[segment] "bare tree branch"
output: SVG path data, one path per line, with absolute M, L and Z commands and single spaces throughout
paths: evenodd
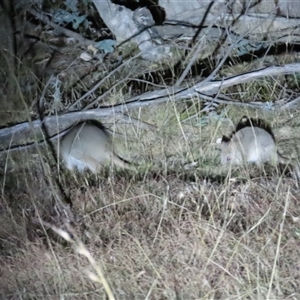
M 248 82 L 262 77 L 273 76 L 277 76 L 296 73 L 300 73 L 300 63 L 294 63 L 281 66 L 273 66 L 258 70 L 249 72 L 231 77 L 221 80 L 207 82 L 203 81 L 189 88 L 169 87 L 165 89 L 156 91 L 148 92 L 130 99 L 129 101 L 109 107 L 105 107 L 83 111 L 75 111 L 60 115 L 53 115 L 44 118 L 44 121 L 52 136 L 56 135 L 64 129 L 70 126 L 76 121 L 89 119 L 96 119 L 114 116 L 118 119 L 118 115 L 126 113 L 132 109 L 146 107 L 163 103 L 169 101 L 180 101 L 194 97 L 201 97 L 218 103 L 249 106 L 249 103 L 245 103 L 221 99 L 217 99 L 209 95 L 217 94 L 219 90 L 231 86 Z M 2 142 L 2 147 L 7 147 L 11 144 L 16 145 L 13 141 L 17 141 L 30 132 L 31 125 L 34 131 L 40 130 L 41 124 L 40 120 L 34 120 L 30 126 L 28 122 L 21 123 L 10 127 L 0 129 L 0 138 Z M 260 108 L 265 107 L 262 105 L 256 105 L 252 102 L 250 106 Z

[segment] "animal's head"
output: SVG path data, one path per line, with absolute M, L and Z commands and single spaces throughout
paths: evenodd
M 228 137 L 224 135 L 223 136 L 221 140 L 221 163 L 224 164 L 228 164 L 231 162 L 233 151 L 232 147 L 231 138 Z
M 221 144 L 221 163 L 224 164 L 241 164 L 243 160 L 242 153 L 239 148 L 239 146 L 233 139 L 226 136 L 223 136 Z

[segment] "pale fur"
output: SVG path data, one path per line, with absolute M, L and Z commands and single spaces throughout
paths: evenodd
M 229 141 L 222 141 L 221 148 L 221 163 L 226 164 L 230 163 L 232 164 L 255 163 L 259 164 L 267 162 L 277 162 L 284 163 L 288 161 L 278 154 L 276 145 L 272 135 L 265 130 L 261 128 L 257 127 L 245 127 L 235 133 Z
M 300 168 L 298 163 L 291 163 L 290 160 L 284 157 L 278 152 L 275 140 L 271 131 L 270 128 L 265 129 L 257 126 L 246 126 L 234 132 L 230 138 L 223 137 L 221 144 L 221 164 L 228 164 L 241 165 L 245 163 L 255 163 L 260 165 L 266 162 L 270 162 L 274 164 L 282 164 L 292 166 L 293 171 L 296 179 L 300 180 Z M 249 124 L 253 120 L 243 117 L 238 125 Z
M 71 170 L 76 169 L 81 172 L 88 169 L 95 173 L 98 171 L 99 167 L 107 161 L 112 160 L 114 164 L 120 167 L 128 169 L 134 169 L 134 167 L 128 162 L 124 160 L 114 153 L 111 140 L 105 129 L 100 123 L 92 122 L 82 122 L 72 127 L 62 138 L 60 142 L 60 155 L 64 162 L 67 168 Z

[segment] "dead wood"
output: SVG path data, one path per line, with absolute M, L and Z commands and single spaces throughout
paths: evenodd
M 246 103 L 234 101 L 227 98 L 221 99 L 213 96 L 217 94 L 220 95 L 220 91 L 225 88 L 257 79 L 268 76 L 278 76 L 300 72 L 300 63 L 294 63 L 281 66 L 273 66 L 223 79 L 224 80 L 213 80 L 213 78 L 209 78 L 189 88 L 176 87 L 172 86 L 159 90 L 145 93 L 141 95 L 134 97 L 123 103 L 117 104 L 113 106 L 105 107 L 83 111 L 74 111 L 62 114 L 48 116 L 43 119 L 52 138 L 57 137 L 59 133 L 69 127 L 76 122 L 81 120 L 105 118 L 114 116 L 117 121 L 121 119 L 132 109 L 147 107 L 171 101 L 179 101 L 188 100 L 194 97 L 198 97 L 204 101 L 210 101 L 216 103 L 239 105 L 250 106 L 262 109 L 266 107 L 264 103 Z M 0 134 L 1 144 L 4 149 L 13 146 L 26 143 L 24 137 L 32 136 L 34 130 L 34 134 L 41 134 L 41 120 L 35 120 L 30 123 L 25 122 L 9 127 L 0 129 Z M 276 104 L 272 107 L 276 108 Z
M 193 41 L 201 23 L 201 31 L 196 40 L 204 40 L 208 43 L 219 42 L 226 34 L 226 46 L 236 43 L 236 38 L 247 35 L 238 45 L 237 52 L 249 51 L 254 48 L 264 46 L 265 48 L 278 42 L 287 43 L 299 41 L 300 31 L 300 4 L 292 0 L 268 1 L 270 0 L 252 1 L 241 0 L 228 3 L 221 0 L 211 1 L 200 0 L 190 1 L 162 1 L 158 4 L 166 13 L 166 19 L 163 25 L 154 24 L 153 20 L 145 7 L 132 11 L 124 6 L 113 3 L 109 0 L 103 1 L 93 1 L 101 17 L 114 35 L 119 45 L 127 42 L 134 43 L 138 46 L 144 59 L 157 61 L 173 52 L 171 44 L 167 41 Z M 203 47 L 201 52 L 210 53 L 210 47 Z M 142 18 L 136 18 L 136 14 L 142 15 Z M 156 47 L 159 43 L 160 48 Z

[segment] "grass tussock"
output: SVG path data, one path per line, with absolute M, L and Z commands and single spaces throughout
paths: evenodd
M 181 115 L 186 118 L 189 106 L 168 104 L 156 108 L 133 112 L 136 117 L 142 113 L 144 121 L 157 124 L 157 130 L 144 130 L 131 125 L 114 123 L 116 151 L 123 157 L 141 165 L 136 171 L 119 170 L 108 168 L 96 175 L 67 173 L 61 178 L 63 185 L 73 201 L 74 222 L 66 223 L 64 212 L 53 196 L 54 190 L 49 188 L 49 179 L 40 166 L 40 157 L 31 155 L 18 169 L 16 165 L 2 177 L 0 208 L 0 294 L 2 299 L 107 299 L 106 283 L 115 299 L 297 299 L 300 295 L 299 234 L 300 196 L 298 182 L 270 165 L 263 170 L 255 167 L 230 169 L 220 166 L 219 153 L 215 143 L 217 138 L 229 132 L 238 119 L 237 112 L 229 109 L 224 120 L 211 120 L 203 125 L 196 117 L 187 122 L 181 122 Z M 280 124 L 289 117 L 283 114 L 280 119 L 273 119 L 274 133 L 280 143 L 286 136 L 280 132 Z M 184 165 L 198 159 L 198 166 L 185 171 Z M 238 114 L 256 116 L 249 109 Z M 57 168 L 48 168 L 53 176 L 58 176 Z M 288 151 L 288 147 L 284 144 L 283 150 Z

